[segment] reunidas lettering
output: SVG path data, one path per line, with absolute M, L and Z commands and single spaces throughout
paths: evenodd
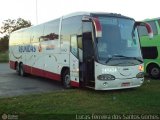
M 24 46 L 19 46 L 19 51 L 20 53 L 25 52 L 36 52 L 36 47 L 32 45 L 28 45 Z

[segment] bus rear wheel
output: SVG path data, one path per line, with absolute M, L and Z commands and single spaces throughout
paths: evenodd
M 150 65 L 148 72 L 149 70 L 149 74 L 152 78 L 157 79 L 160 77 L 160 68 L 156 65 L 152 65 L 151 67 Z
M 23 76 L 23 78 L 26 74 L 24 70 L 24 67 L 22 62 L 19 67 L 19 72 L 20 76 Z
M 65 70 L 62 77 L 64 89 L 65 88 L 68 89 L 66 88 L 71 88 L 70 81 L 71 83 L 70 77 L 69 70 Z
M 16 65 L 16 71 L 18 75 L 20 75 L 19 66 L 18 62 Z

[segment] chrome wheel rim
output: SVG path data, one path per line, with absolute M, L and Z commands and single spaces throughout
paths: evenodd
M 67 74 L 65 77 L 65 83 L 68 88 L 70 85 L 70 75 Z

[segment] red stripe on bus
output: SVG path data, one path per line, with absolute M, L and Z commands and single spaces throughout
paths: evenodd
M 45 77 L 51 79 L 60 81 L 61 79 L 61 75 L 47 71 L 44 71 L 45 75 Z
M 24 65 L 24 68 L 25 72 L 30 74 L 42 77 L 48 78 L 53 80 L 57 80 L 60 81 L 61 80 L 61 76 L 58 74 L 51 72 L 47 71 L 37 68 L 26 65 Z
M 9 61 L 10 68 L 16 70 L 16 62 L 12 61 Z
M 32 67 L 28 66 L 29 65 L 24 65 L 24 71 L 27 73 L 31 74 Z
M 71 81 L 71 86 L 75 87 L 79 87 L 79 83 L 74 81 Z
M 61 75 L 59 74 L 54 73 L 47 71 L 37 68 L 26 65 L 24 65 L 24 71 L 27 73 L 38 76 L 48 78 L 53 80 L 57 80 L 60 81 L 61 79 Z M 15 69 L 16 69 L 16 62 L 12 61 L 9 61 L 10 67 L 10 68 Z M 75 87 L 79 87 L 79 82 L 71 81 L 71 86 Z

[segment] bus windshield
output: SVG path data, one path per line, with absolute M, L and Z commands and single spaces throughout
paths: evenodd
M 142 57 L 140 47 L 138 34 L 137 30 L 134 26 L 135 21 L 131 19 L 124 18 L 108 17 L 98 17 L 101 24 L 102 30 L 102 37 L 98 38 L 97 43 L 98 57 L 98 61 L 104 64 L 113 65 L 134 65 L 142 63 Z

